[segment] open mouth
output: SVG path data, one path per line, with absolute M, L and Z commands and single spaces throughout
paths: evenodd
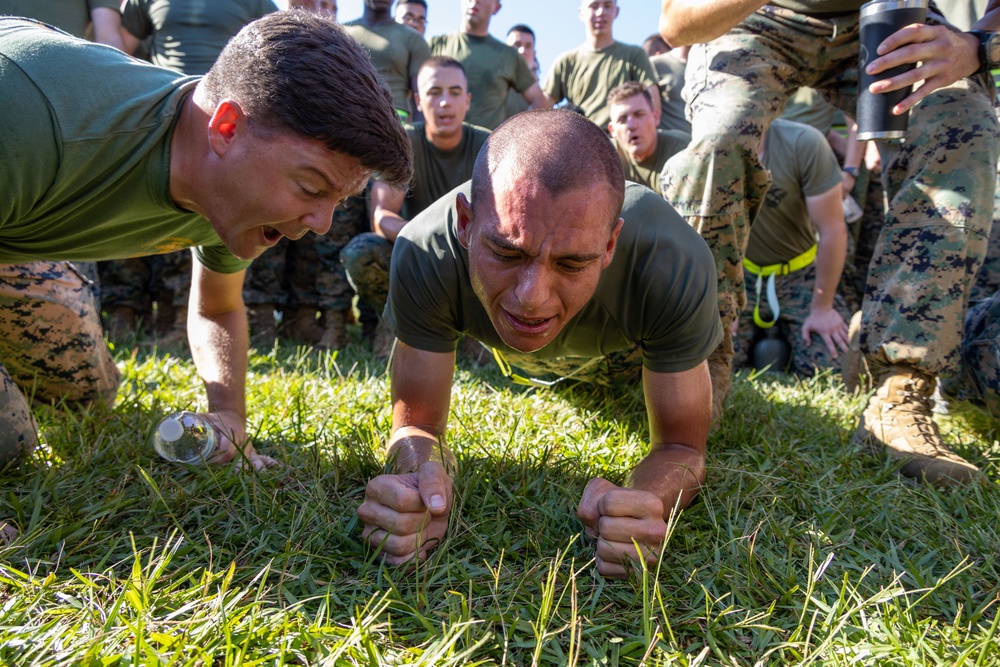
M 553 318 L 523 318 L 506 311 L 506 313 L 514 329 L 520 332 L 529 334 L 542 332 L 546 330 Z
M 267 226 L 263 226 L 262 229 L 263 235 L 266 242 L 271 245 L 275 244 L 282 238 L 282 233 L 273 227 Z

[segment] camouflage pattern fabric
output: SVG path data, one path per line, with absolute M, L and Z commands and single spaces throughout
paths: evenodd
M 990 298 L 1000 290 L 1000 221 L 1000 180 L 1000 169 L 998 169 L 997 183 L 994 193 L 993 223 L 989 239 L 985 258 L 978 275 L 970 297 L 970 302 L 976 302 Z
M 307 234 L 299 240 L 283 240 L 254 261 L 247 271 L 243 294 L 246 305 L 276 304 L 282 309 L 314 306 L 319 311 L 341 311 L 350 308 L 354 293 L 340 261 L 341 251 L 351 239 L 369 229 L 366 196 L 349 197 L 335 209 L 330 229 L 325 235 Z
M 159 273 L 160 258 L 156 256 L 103 261 L 98 264 L 101 284 L 101 294 L 103 307 L 109 311 L 117 307 L 126 307 L 130 308 L 147 320 L 151 317 L 154 287 L 152 278 Z
M 790 371 L 804 377 L 812 376 L 817 369 L 839 368 L 839 361 L 834 361 L 825 344 L 818 335 L 811 335 L 811 343 L 807 345 L 801 338 L 802 325 L 809 314 L 816 277 L 815 263 L 785 276 L 776 276 L 775 283 L 780 312 L 776 326 L 779 330 L 779 337 L 788 343 L 791 351 Z M 763 330 L 756 326 L 753 319 L 753 303 L 740 315 L 737 335 L 734 340 L 735 355 L 734 364 L 737 368 L 748 366 L 754 342 L 763 334 Z M 851 313 L 844 298 L 838 292 L 834 299 L 834 307 L 846 323 L 850 321 Z M 773 314 L 762 294 L 760 313 L 765 322 L 773 320 Z M 746 271 L 745 278 L 749 285 L 754 285 L 758 277 Z
M 995 417 L 1000 419 L 1000 292 L 982 301 L 969 308 L 966 318 L 964 335 L 961 347 L 962 364 L 958 373 L 942 380 L 941 385 L 942 392 L 948 397 L 971 401 L 986 408 Z
M 78 403 L 113 403 L 121 377 L 106 345 L 90 281 L 69 262 L 39 262 L 15 265 L 0 265 L 0 363 L 2 367 L 2 395 L 0 399 L 0 459 L 35 442 L 35 428 L 27 408 L 27 396 L 36 401 Z
M 909 363 L 932 375 L 956 363 L 967 293 L 983 255 L 992 212 L 992 193 L 998 144 L 998 128 L 986 79 L 964 80 L 930 94 L 912 113 L 906 143 L 888 162 L 883 178 L 890 209 L 875 251 L 863 304 L 862 350 L 871 358 L 896 363 Z M 741 264 L 751 223 L 760 207 L 769 179 L 755 154 L 763 129 L 781 112 L 789 96 L 803 84 L 818 89 L 833 105 L 852 113 L 856 103 L 858 48 L 858 14 L 820 20 L 768 4 L 721 38 L 693 48 L 689 58 L 685 95 L 692 120 L 692 143 L 668 161 L 662 175 L 663 194 L 710 243 L 719 269 L 720 314 L 726 330 L 746 303 Z M 714 389 L 728 380 L 718 366 L 712 368 Z
M 568 357 L 553 359 L 540 359 L 529 354 L 515 353 L 504 353 L 506 359 L 520 375 L 545 382 L 559 381 L 563 377 L 566 381 L 583 382 L 613 388 L 631 385 L 641 381 L 642 351 L 638 344 L 633 347 L 601 357 L 592 358 Z
M 383 237 L 373 233 L 366 233 L 356 236 L 341 252 L 341 259 L 348 278 L 359 297 L 359 301 L 371 306 L 380 317 L 388 297 L 390 260 L 392 251 L 392 243 Z

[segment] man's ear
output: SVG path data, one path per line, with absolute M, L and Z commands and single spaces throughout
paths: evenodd
M 602 261 L 602 270 L 608 267 L 613 259 L 618 237 L 621 231 L 624 222 L 623 218 L 619 218 L 609 239 L 605 255 Z
M 470 233 L 470 227 L 472 220 L 472 213 L 471 204 L 463 193 L 458 193 L 456 200 L 457 224 L 457 234 L 460 244 L 467 249 L 469 248 Z
M 208 128 L 210 146 L 215 153 L 220 156 L 227 152 L 236 138 L 246 127 L 246 116 L 242 109 L 237 102 L 230 100 L 224 100 L 218 104 L 209 121 Z

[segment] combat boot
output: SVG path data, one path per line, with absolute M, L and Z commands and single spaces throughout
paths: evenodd
M 848 393 L 867 392 L 873 389 L 873 381 L 870 367 L 866 358 L 861 350 L 860 341 L 862 317 L 862 311 L 858 310 L 851 318 L 848 331 L 849 344 L 848 349 L 843 355 L 841 365 L 842 380 Z
M 260 304 L 248 309 L 248 321 L 251 344 L 261 348 L 272 348 L 277 340 L 277 328 L 275 318 L 275 304 Z
M 886 367 L 878 372 L 878 387 L 863 413 L 854 438 L 856 442 L 874 451 L 883 449 L 890 457 L 905 462 L 900 471 L 905 476 L 943 486 L 971 481 L 978 476 L 978 469 L 945 447 L 931 413 L 934 378 L 912 367 L 899 365 Z
M 162 320 L 158 323 L 158 328 L 164 332 L 159 335 L 158 344 L 163 347 L 174 347 L 184 345 L 187 341 L 187 315 L 188 309 L 184 306 L 172 307 L 161 309 L 160 314 L 170 318 L 169 322 Z
M 345 346 L 347 337 L 346 332 L 348 309 L 342 310 L 333 310 L 325 311 L 323 315 L 323 329 L 319 342 L 315 345 L 316 349 L 323 350 L 338 350 Z
M 324 333 L 324 328 L 317 316 L 317 309 L 313 307 L 299 307 L 282 325 L 282 334 L 293 341 L 310 345 L 317 345 L 321 340 Z
M 115 306 L 108 315 L 107 324 L 107 334 L 110 339 L 115 340 L 121 340 L 127 335 L 136 333 L 137 324 L 136 317 L 136 311 L 132 308 L 128 306 Z

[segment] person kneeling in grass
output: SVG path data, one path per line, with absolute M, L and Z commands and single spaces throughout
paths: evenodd
M 691 503 L 705 479 L 705 449 L 711 414 L 711 384 L 705 359 L 722 338 L 714 264 L 707 245 L 662 198 L 643 186 L 625 183 L 621 162 L 601 128 L 570 111 L 534 111 L 512 117 L 492 134 L 477 158 L 471 181 L 452 191 L 404 227 L 394 245 L 385 322 L 398 339 L 391 366 L 392 433 L 386 451 L 394 472 L 371 479 L 358 515 L 364 524 L 363 538 L 394 565 L 425 556 L 446 535 L 456 462 L 445 441 L 457 341 L 463 333 L 490 347 L 509 378 L 526 381 L 511 370 L 605 384 L 643 382 L 651 435 L 650 453 L 631 471 L 624 488 L 598 477 L 588 481 L 577 509 L 588 535 L 598 538 L 596 560 L 600 574 L 624 578 L 638 557 L 655 565 L 666 531 L 665 517 Z

